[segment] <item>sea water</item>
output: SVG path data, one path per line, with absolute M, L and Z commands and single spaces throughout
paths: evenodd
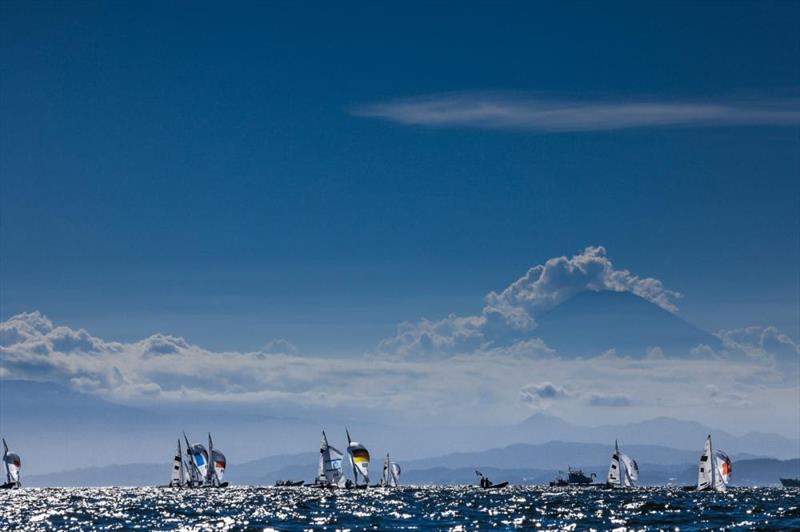
M 773 488 L 733 488 L 724 493 L 696 493 L 667 488 L 643 488 L 631 490 L 605 490 L 586 488 L 513 487 L 496 491 L 487 491 L 472 487 L 434 487 L 330 491 L 306 488 L 232 487 L 227 489 L 99 488 L 35 488 L 0 492 L 0 529 L 7 530 L 384 530 L 482 530 L 493 529 L 596 530 L 781 530 L 800 529 L 800 490 Z

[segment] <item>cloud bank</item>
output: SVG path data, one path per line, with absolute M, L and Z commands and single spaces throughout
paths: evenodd
M 547 410 L 578 419 L 587 415 L 586 407 L 624 407 L 646 417 L 689 411 L 701 416 L 740 415 L 729 410 L 732 404 L 766 416 L 796 417 L 796 374 L 790 375 L 761 357 L 721 362 L 715 355 L 687 360 L 656 357 L 633 359 L 608 352 L 592 359 L 562 359 L 547 350 L 541 357 L 520 356 L 520 352 L 544 350 L 538 340 L 425 361 L 400 357 L 357 356 L 334 359 L 270 352 L 213 352 L 168 334 L 156 334 L 140 341 L 127 343 L 106 341 L 83 330 L 56 325 L 38 311 L 15 316 L 0 324 L 0 378 L 55 382 L 81 392 L 124 403 L 160 406 L 171 404 L 213 404 L 306 417 L 328 418 L 348 412 L 359 419 L 381 422 L 390 419 L 415 425 L 424 422 L 483 424 L 515 422 L 529 415 L 530 409 Z M 624 396 L 619 391 L 619 382 L 625 383 Z M 711 375 L 715 388 L 707 387 Z M 584 421 L 597 421 L 593 415 Z
M 560 100 L 538 96 L 526 96 L 492 93 L 478 93 L 463 92 L 430 95 L 418 98 L 394 100 L 355 107 L 351 112 L 357 116 L 383 119 L 400 124 L 433 127 L 464 127 L 500 130 L 524 130 L 540 132 L 582 132 L 654 127 L 762 126 L 792 126 L 800 124 L 800 102 L 718 102 L 714 103 L 667 101 L 618 101 Z
M 555 354 L 542 340 L 533 337 L 536 326 L 536 317 L 580 292 L 599 291 L 630 292 L 671 312 L 677 312 L 676 300 L 681 297 L 681 293 L 665 288 L 661 280 L 636 276 L 627 270 L 615 268 L 602 246 L 590 246 L 570 258 L 565 256 L 553 258 L 528 270 L 526 274 L 499 292 L 490 292 L 485 299 L 485 305 L 480 315 L 468 316 L 451 315 L 439 321 L 422 319 L 417 322 L 405 322 L 399 325 L 396 335 L 381 342 L 377 352 L 415 357 L 491 350 L 501 346 L 529 356 L 545 356 Z

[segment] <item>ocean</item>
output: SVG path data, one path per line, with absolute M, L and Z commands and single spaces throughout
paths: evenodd
M 327 530 L 447 530 L 528 529 L 551 530 L 781 530 L 800 529 L 800 490 L 775 488 L 733 488 L 724 493 L 696 493 L 667 488 L 640 488 L 632 490 L 603 490 L 588 488 L 549 488 L 522 486 L 487 492 L 474 487 L 429 487 L 330 492 L 308 488 L 237 487 L 212 490 L 201 489 L 191 490 L 151 488 L 31 488 L 0 492 L 0 529 L 5 530 Z

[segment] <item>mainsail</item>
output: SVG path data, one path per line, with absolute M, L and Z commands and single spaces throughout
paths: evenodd
M 344 476 L 342 466 L 343 454 L 337 449 L 329 445 L 325 432 L 323 430 L 320 445 L 320 455 L 318 477 L 318 483 L 336 486 L 342 486 L 344 483 Z
M 21 485 L 20 480 L 21 460 L 18 454 L 10 452 L 6 443 L 5 439 L 2 440 L 4 449 L 3 460 L 6 471 L 7 481 L 7 486 L 12 487 L 18 487 Z
M 710 490 L 725 491 L 732 471 L 731 460 L 724 451 L 718 450 L 714 450 L 712 442 L 711 436 L 709 433 L 705 443 L 699 466 L 697 490 Z
M 184 468 L 182 457 L 182 452 L 180 439 L 177 440 L 177 449 L 174 458 L 169 486 L 174 487 L 183 487 L 186 483 Z
M 203 485 L 208 476 L 208 454 L 205 448 L 202 444 L 190 444 L 188 438 L 184 432 L 184 437 L 187 447 L 188 462 L 187 467 L 190 473 L 190 482 L 192 486 L 198 486 Z
M 349 455 L 353 470 L 355 484 L 359 485 L 358 479 L 359 475 L 363 478 L 365 486 L 369 484 L 369 474 L 368 469 L 370 458 L 369 453 L 365 446 L 357 442 L 352 441 L 349 434 L 349 431 L 346 429 L 348 444 L 347 450 Z

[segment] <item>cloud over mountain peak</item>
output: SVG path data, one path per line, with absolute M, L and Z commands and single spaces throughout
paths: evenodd
M 537 317 L 577 294 L 588 291 L 629 292 L 674 313 L 678 310 L 674 301 L 682 297 L 679 292 L 667 289 L 660 280 L 651 277 L 641 278 L 624 269 L 616 269 L 602 246 L 590 246 L 571 257 L 562 256 L 549 259 L 545 263 L 532 267 L 521 277 L 499 292 L 492 291 L 487 295 L 481 314 L 472 316 L 451 315 L 439 321 L 422 319 L 417 322 L 405 322 L 399 326 L 396 335 L 381 342 L 377 351 L 408 356 L 425 356 L 438 353 L 470 352 L 479 349 L 488 349 L 500 345 L 511 345 L 520 341 L 529 341 L 537 325 Z M 553 352 L 542 343 L 535 351 L 539 355 Z

